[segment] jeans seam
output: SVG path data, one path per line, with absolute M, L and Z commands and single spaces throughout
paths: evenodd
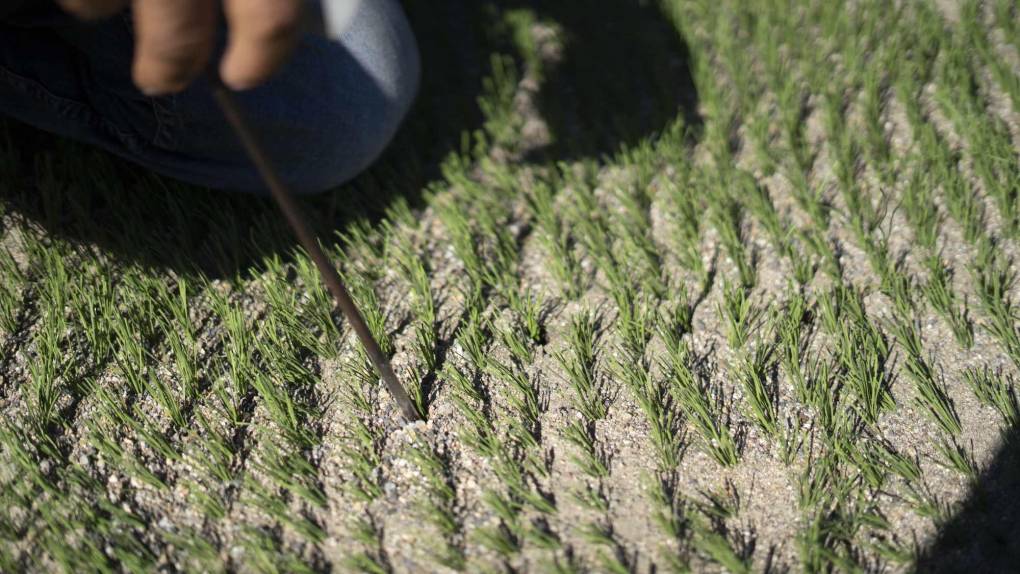
M 115 125 L 105 120 L 85 103 L 59 96 L 51 92 L 42 84 L 35 80 L 17 74 L 5 67 L 0 67 L 0 79 L 4 80 L 6 84 L 23 93 L 64 117 L 98 127 L 120 141 L 127 147 L 137 152 L 140 148 L 140 142 L 137 135 L 121 130 Z
M 151 108 L 156 124 L 154 132 L 149 145 L 156 148 L 169 149 L 173 147 L 175 142 L 172 128 L 177 126 L 177 116 L 176 112 L 177 102 L 176 94 L 162 97 L 147 97 L 146 99 Z M 121 11 L 118 16 L 130 36 L 134 37 L 134 23 L 131 9 Z
M 169 96 L 165 97 L 152 97 L 148 98 L 156 121 L 156 128 L 152 138 L 151 145 L 157 148 L 169 149 L 173 147 L 174 143 L 173 130 L 169 129 L 176 126 L 177 114 L 175 113 L 177 101 L 176 96 Z

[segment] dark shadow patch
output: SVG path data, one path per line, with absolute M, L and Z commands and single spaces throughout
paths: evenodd
M 556 161 L 590 158 L 597 159 L 634 146 L 659 132 L 680 116 L 689 127 L 697 128 L 702 123 L 697 111 L 697 95 L 689 65 L 689 47 L 656 2 L 645 0 L 606 0 L 595 4 L 585 0 L 536 1 L 520 3 L 534 10 L 541 20 L 549 20 L 561 30 L 562 51 L 559 60 L 547 70 L 538 95 L 538 108 L 552 133 L 553 143 L 540 151 L 540 156 Z
M 689 47 L 656 3 L 648 0 L 605 0 L 596 5 L 584 0 L 491 0 L 453 0 L 439 3 L 404 2 L 422 50 L 423 85 L 413 129 L 419 132 L 418 142 L 430 141 L 430 149 L 418 151 L 439 156 L 428 158 L 433 164 L 463 145 L 462 134 L 481 129 L 483 118 L 476 99 L 483 93 L 483 80 L 492 72 L 491 54 L 500 53 L 515 57 L 521 72 L 535 58 L 541 68 L 536 104 L 551 133 L 553 142 L 530 151 L 528 160 L 546 162 L 602 158 L 632 146 L 668 127 L 679 115 L 694 129 L 703 123 L 697 113 L 697 95 L 689 65 Z M 554 55 L 547 61 L 542 54 L 522 54 L 514 44 L 515 26 L 509 21 L 530 21 L 556 32 Z M 527 18 L 512 18 L 514 12 L 528 14 Z
M 1020 568 L 1020 428 L 1013 428 L 1004 435 L 1001 445 L 989 467 L 979 476 L 968 497 L 952 518 L 940 527 L 934 541 L 920 552 L 916 565 L 916 571 L 930 573 L 979 572 L 1017 572 Z

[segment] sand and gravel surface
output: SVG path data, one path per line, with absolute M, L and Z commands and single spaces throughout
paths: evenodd
M 1020 350 L 1014 264 L 1020 254 L 1020 83 L 1020 11 L 1005 2 L 885 5 L 881 2 L 616 0 L 601 2 L 464 1 L 408 7 L 424 54 L 424 88 L 410 121 L 380 164 L 342 190 L 308 201 L 321 237 L 427 420 L 406 423 L 269 202 L 183 187 L 98 152 L 8 122 L 0 129 L 0 571 L 365 571 L 369 572 L 1010 571 L 1020 562 L 1020 416 L 1015 387 Z M 933 304 L 932 256 L 941 261 L 957 322 Z M 592 327 L 582 386 L 570 366 L 583 319 Z M 799 303 L 805 308 L 793 365 L 781 330 Z M 963 186 L 980 224 L 969 228 L 951 185 Z M 873 412 L 854 376 L 871 373 L 880 405 Z M 934 213 L 935 246 L 923 243 L 916 213 Z M 984 41 L 973 40 L 967 21 L 985 25 Z M 750 367 L 760 367 L 760 388 L 748 383 Z M 709 439 L 703 419 L 728 438 Z M 921 185 L 924 210 L 908 201 Z

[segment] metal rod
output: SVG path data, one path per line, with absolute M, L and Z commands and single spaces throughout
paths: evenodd
M 270 160 L 258 142 L 257 138 L 244 119 L 239 105 L 231 92 L 224 86 L 215 73 L 210 73 L 214 97 L 270 191 L 273 198 L 285 217 L 299 241 L 316 265 L 328 289 L 360 340 L 369 358 L 405 417 L 409 421 L 420 420 L 420 415 L 405 390 L 399 382 L 388 359 L 375 339 L 336 270 L 317 242 L 309 227 L 307 218 L 292 195 L 278 176 Z

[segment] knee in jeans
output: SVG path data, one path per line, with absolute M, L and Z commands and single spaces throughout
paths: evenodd
M 313 193 L 330 189 L 348 181 L 363 171 L 379 157 L 393 138 L 412 105 L 419 86 L 420 67 L 419 56 L 410 28 L 396 4 L 390 1 L 375 0 L 362 4 L 369 7 L 352 28 L 351 33 L 343 39 L 344 46 L 360 66 L 359 78 L 354 82 L 350 77 L 338 78 L 339 85 L 325 91 L 339 101 L 331 102 L 328 96 L 323 103 L 324 110 L 313 117 L 307 144 L 309 159 L 294 185 L 301 193 Z
M 377 160 L 392 140 L 413 103 L 413 89 L 408 97 L 392 100 L 375 94 L 354 106 L 345 106 L 341 116 L 321 119 L 314 128 L 317 133 L 309 139 L 318 147 L 313 150 L 305 148 L 314 159 L 306 163 L 303 173 L 295 174 L 298 179 L 294 184 L 297 191 L 308 194 L 329 190 L 349 181 L 364 171 Z

